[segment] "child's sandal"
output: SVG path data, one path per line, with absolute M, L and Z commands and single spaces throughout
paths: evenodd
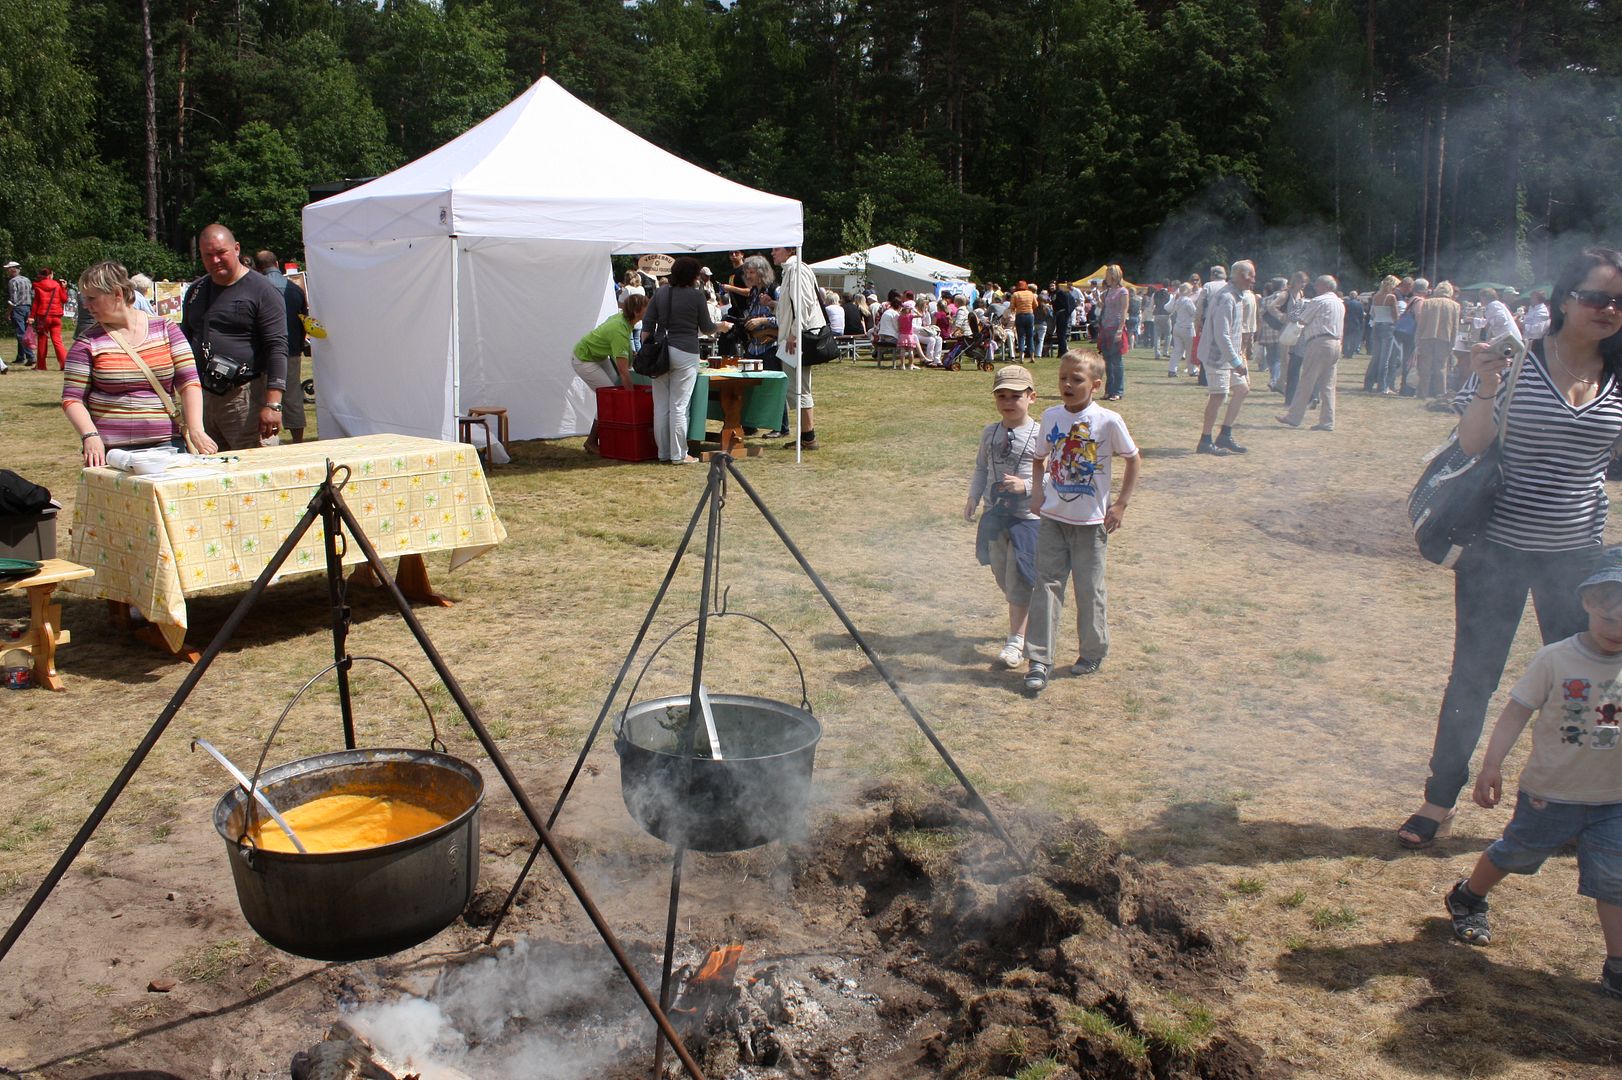
M 1466 879 L 1460 879 L 1447 895 L 1445 905 L 1449 915 L 1454 935 L 1457 939 L 1468 944 L 1482 946 L 1488 945 L 1492 939 L 1488 920 L 1489 902 L 1484 898 L 1464 894 Z

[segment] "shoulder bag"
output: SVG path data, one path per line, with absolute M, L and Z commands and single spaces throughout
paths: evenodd
M 161 383 L 136 350 L 131 349 L 129 345 L 114 334 L 111 330 L 107 330 L 108 336 L 121 347 L 143 374 L 156 394 L 175 427 L 181 434 L 188 450 L 194 454 L 198 452 L 185 421 L 181 404 L 165 390 Z
M 664 293 L 665 313 L 653 332 L 644 334 L 640 347 L 632 361 L 632 367 L 635 372 L 649 378 L 665 375 L 669 371 L 668 340 L 668 323 L 670 304 L 670 294 L 667 286 Z
M 1461 556 L 1483 533 L 1502 486 L 1502 452 L 1512 400 L 1525 359 L 1524 352 L 1513 366 L 1494 442 L 1479 454 L 1467 455 L 1459 445 L 1457 428 L 1427 457 L 1420 478 L 1409 495 L 1407 507 L 1412 530 L 1421 555 L 1432 563 L 1454 570 Z
M 828 323 L 826 313 L 818 302 L 813 304 L 821 323 L 820 327 L 801 329 L 799 346 L 801 362 L 808 366 L 823 364 L 835 359 L 838 354 L 838 344 Z

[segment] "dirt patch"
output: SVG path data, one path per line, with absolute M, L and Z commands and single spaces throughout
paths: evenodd
M 1245 969 L 1231 940 L 1203 924 L 1198 879 L 1142 867 L 1086 819 L 1021 812 L 1009 815 L 1013 830 L 1030 848 L 1030 868 L 1022 869 L 977 813 L 956 798 L 914 785 L 886 784 L 865 790 L 772 868 L 782 901 L 768 917 L 743 894 L 729 936 L 745 950 L 734 979 L 694 978 L 720 926 L 684 935 L 672 1014 L 708 1075 L 719 1077 L 874 1077 L 1091 1076 L 1241 1080 L 1268 1075 L 1262 1053 L 1220 1018 Z M 527 905 L 519 917 L 525 938 L 445 969 L 423 996 L 376 995 L 352 1020 L 383 1052 L 432 1076 L 438 1067 L 478 1076 L 551 1075 L 546 1064 L 566 1032 L 571 1076 L 589 1059 L 594 1076 L 646 1076 L 652 1027 L 601 950 L 586 942 L 560 944 L 546 908 Z M 657 969 L 657 945 L 643 938 L 628 944 L 644 972 Z M 490 885 L 469 914 L 482 923 L 499 890 Z M 806 949 L 813 924 L 822 930 L 817 947 Z M 681 1075 L 670 1057 L 666 1075 Z

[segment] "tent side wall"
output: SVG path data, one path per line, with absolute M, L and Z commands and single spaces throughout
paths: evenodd
M 465 237 L 460 241 L 460 410 L 485 405 L 506 407 L 513 439 L 556 438 L 587 434 L 596 415 L 594 392 L 575 376 L 570 360 L 574 342 L 614 311 L 609 244 L 574 241 Z
M 327 339 L 314 341 L 319 431 L 323 438 L 395 433 L 442 439 L 455 439 L 454 371 L 451 362 L 452 306 L 451 238 L 308 245 L 306 250 L 312 314 L 326 327 Z

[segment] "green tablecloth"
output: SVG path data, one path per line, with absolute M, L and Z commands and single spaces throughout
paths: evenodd
M 763 371 L 748 374 L 748 378 L 765 380 L 759 384 L 746 386 L 741 422 L 746 427 L 775 430 L 781 420 L 788 390 L 788 381 L 783 372 Z M 700 367 L 689 408 L 689 441 L 703 441 L 706 437 L 708 420 L 722 420 L 723 415 L 719 398 L 711 395 L 711 379 L 707 369 Z M 639 385 L 651 385 L 651 380 L 633 372 L 633 381 Z M 717 382 L 727 377 L 718 375 Z

